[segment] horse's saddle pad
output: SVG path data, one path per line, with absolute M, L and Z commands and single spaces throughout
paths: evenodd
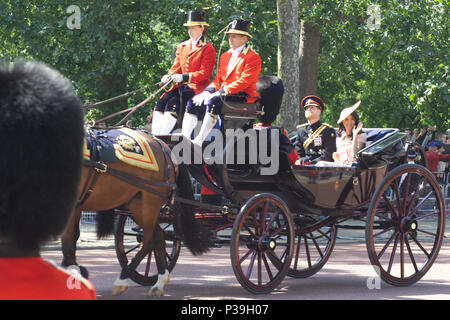
M 130 165 L 149 170 L 158 171 L 159 169 L 153 153 L 150 146 L 145 138 L 137 131 L 127 128 L 119 128 L 121 129 L 98 130 L 90 129 L 87 131 L 83 151 L 83 158 L 106 163 L 115 162 L 119 160 Z

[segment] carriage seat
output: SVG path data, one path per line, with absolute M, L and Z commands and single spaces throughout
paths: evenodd
M 246 124 L 248 124 L 250 128 L 256 120 L 266 124 L 270 124 L 274 122 L 280 110 L 284 89 L 282 80 L 276 76 L 270 75 L 260 75 L 256 85 L 256 90 L 259 94 L 258 100 L 253 103 L 248 104 L 239 102 L 224 101 L 222 108 L 223 127 L 226 129 L 243 129 Z
M 339 165 L 339 167 L 355 167 L 359 166 L 362 155 L 368 148 L 370 146 L 381 140 L 388 135 L 398 130 L 397 129 L 387 128 L 366 128 L 362 130 L 367 134 L 365 146 L 358 152 L 357 160 L 348 165 Z M 295 144 L 296 136 L 294 135 L 291 140 L 292 143 Z M 384 162 L 379 163 L 374 160 L 373 159 L 372 163 L 376 163 L 384 166 Z M 335 128 L 336 137 L 338 129 Z M 311 165 L 309 166 L 313 167 L 316 165 Z M 321 166 L 326 166 L 325 164 Z
M 230 102 L 224 101 L 222 108 L 222 116 L 223 124 L 225 129 L 236 129 L 241 128 L 247 123 L 252 123 L 257 120 L 258 116 L 264 114 L 261 109 L 261 105 L 258 101 L 254 103 L 248 103 L 250 104 L 235 102 Z

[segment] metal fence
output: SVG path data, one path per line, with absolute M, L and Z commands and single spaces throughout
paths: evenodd
M 435 171 L 437 172 L 432 172 L 434 173 L 436 177 L 444 197 L 445 207 L 447 216 L 449 216 L 450 214 L 450 172 Z

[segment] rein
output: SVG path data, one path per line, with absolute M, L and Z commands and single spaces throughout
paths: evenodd
M 84 111 L 87 111 L 92 108 L 96 107 L 100 105 L 106 104 L 120 99 L 125 98 L 131 95 L 139 92 L 149 88 L 158 84 L 159 83 L 157 83 L 139 89 L 122 94 L 118 96 L 107 99 L 106 100 L 91 104 L 82 107 L 86 110 Z
M 167 198 L 167 194 L 161 192 L 152 188 L 152 186 L 159 187 L 164 187 L 171 188 L 172 190 L 176 189 L 176 184 L 165 182 L 155 181 L 144 179 L 126 172 L 108 167 L 107 165 L 101 162 L 97 162 L 92 160 L 83 159 L 83 166 L 87 167 L 91 169 L 89 172 L 88 177 L 81 193 L 80 198 L 77 203 L 77 206 L 81 206 L 88 198 L 92 192 L 99 175 L 103 173 L 107 173 L 114 177 L 127 183 L 133 186 L 137 187 L 146 191 L 157 195 L 163 198 Z M 168 170 L 168 180 L 170 177 L 170 170 Z
M 147 98 L 135 106 L 112 114 L 100 119 L 94 121 L 93 125 L 104 121 L 124 113 L 129 112 L 124 118 L 113 126 L 117 126 L 121 124 L 127 119 L 139 108 L 147 103 L 163 90 L 170 84 L 174 81 L 173 80 L 169 80 L 171 81 L 166 82 L 163 86 L 156 91 Z M 110 99 L 114 99 L 116 98 L 112 98 Z
M 113 126 L 118 126 L 125 122 L 137 109 L 147 103 L 163 90 L 171 83 L 174 81 L 171 79 L 162 85 L 159 83 L 161 87 L 155 92 L 147 98 L 135 106 L 112 114 L 98 120 L 94 120 L 92 126 L 103 121 L 105 121 L 116 116 L 124 113 L 129 112 L 126 116 Z M 124 98 L 128 97 L 131 95 L 144 90 L 155 85 L 157 85 L 153 84 L 139 89 L 122 94 L 118 96 L 114 97 L 95 103 L 87 105 L 83 107 L 86 111 L 92 108 L 118 100 Z M 169 75 L 173 75 L 177 71 L 187 62 L 187 60 L 178 66 L 173 72 L 169 73 Z M 191 57 L 198 53 L 203 47 L 202 45 L 188 56 Z M 228 28 L 230 24 L 219 32 L 219 33 Z
M 100 119 L 94 121 L 94 125 L 97 123 L 107 120 L 123 113 L 130 112 L 123 119 L 113 126 L 117 126 L 123 123 L 127 119 L 140 107 L 147 103 L 151 100 L 171 83 L 173 82 L 173 78 L 165 83 L 161 87 L 161 83 L 156 83 L 160 85 L 160 88 L 155 92 L 136 106 L 117 112 Z M 95 103 L 84 106 L 85 111 L 98 106 L 116 101 L 127 97 L 156 85 L 156 84 L 154 84 L 132 91 Z M 179 65 L 174 71 L 168 74 L 172 75 L 182 67 L 187 61 Z M 194 52 L 190 54 L 190 58 L 193 56 L 200 51 L 203 47 L 198 47 Z

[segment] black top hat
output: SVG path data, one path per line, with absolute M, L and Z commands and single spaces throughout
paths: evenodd
M 206 15 L 204 11 L 190 11 L 188 14 L 188 21 L 184 24 L 182 25 L 187 26 L 194 26 L 198 25 L 203 26 L 208 26 L 210 25 L 206 23 Z
M 247 36 L 250 38 L 254 38 L 248 33 L 250 25 L 250 21 L 243 20 L 239 19 L 235 19 L 229 24 L 231 25 L 229 30 L 225 33 L 228 34 L 238 34 Z
M 317 96 L 313 95 L 307 95 L 309 96 L 305 96 L 301 101 L 301 106 L 305 111 L 306 106 L 313 105 L 317 107 L 322 111 L 325 109 L 325 106 L 322 100 L 322 99 Z

